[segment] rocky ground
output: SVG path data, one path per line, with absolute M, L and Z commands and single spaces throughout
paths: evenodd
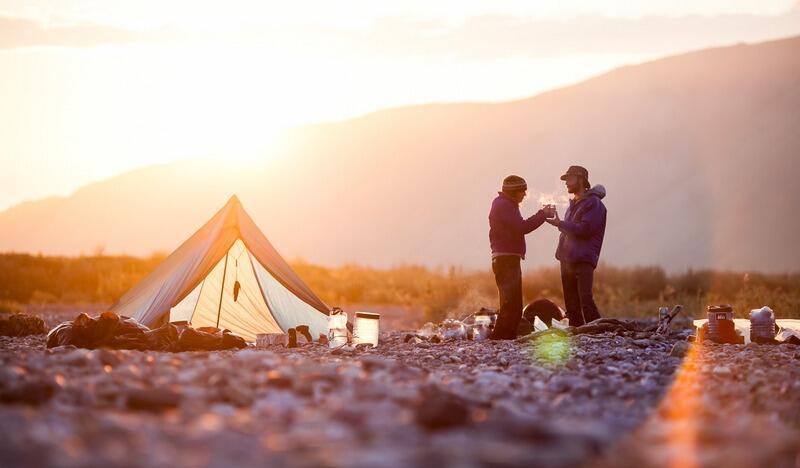
M 586 335 L 500 342 L 404 343 L 402 332 L 385 333 L 379 348 L 340 352 L 313 343 L 297 349 L 277 348 L 219 352 L 168 353 L 44 347 L 44 336 L 0 339 L 0 466 L 433 466 L 715 465 L 742 466 L 800 466 L 800 347 L 789 345 L 688 345 L 685 331 L 664 339 L 644 333 Z

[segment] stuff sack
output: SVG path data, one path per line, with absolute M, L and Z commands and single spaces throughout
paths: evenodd
M 20 337 L 23 336 L 45 334 L 47 331 L 44 322 L 41 318 L 35 316 L 19 313 L 11 315 L 8 319 L 0 319 L 0 336 Z

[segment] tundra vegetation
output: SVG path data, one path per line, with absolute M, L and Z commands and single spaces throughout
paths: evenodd
M 796 317 L 800 311 L 800 273 L 767 273 L 697 270 L 669 273 L 659 266 L 619 267 L 602 263 L 598 268 L 595 280 L 596 299 L 604 317 L 654 317 L 658 306 L 679 303 L 686 305 L 687 314 L 702 317 L 706 304 L 731 302 L 738 317 L 746 317 L 750 309 L 768 305 L 775 310 L 777 318 Z M 421 320 L 439 320 L 448 316 L 458 317 L 483 307 L 495 307 L 496 287 L 490 271 L 469 270 L 454 266 L 434 268 L 416 265 L 399 265 L 385 270 L 352 264 L 335 267 L 318 266 L 303 260 L 294 260 L 291 266 L 328 305 L 369 304 L 402 306 L 421 314 Z M 16 312 L 24 304 L 111 304 L 165 259 L 163 254 L 155 254 L 145 258 L 103 255 L 64 257 L 8 253 L 0 255 L 0 312 Z M 524 271 L 523 294 L 526 302 L 543 296 L 561 304 L 561 283 L 557 265 Z

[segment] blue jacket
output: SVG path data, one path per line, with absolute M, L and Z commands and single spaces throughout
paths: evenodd
M 509 254 L 518 255 L 524 259 L 526 252 L 526 245 L 524 236 L 542 225 L 545 220 L 545 213 L 541 210 L 527 219 L 522 218 L 518 203 L 501 192 L 493 201 L 489 215 L 489 237 L 492 254 Z
M 596 267 L 598 262 L 603 241 L 606 224 L 607 211 L 601 199 L 605 197 L 605 189 L 601 186 L 596 186 L 584 194 L 582 198 L 576 201 L 572 199 L 559 228 L 561 232 L 555 258 L 561 261 L 569 263 L 577 263 L 582 262 L 589 263 Z

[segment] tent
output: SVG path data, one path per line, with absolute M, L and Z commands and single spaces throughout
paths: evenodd
M 279 333 L 302 324 L 308 325 L 313 337 L 326 333 L 329 309 L 296 274 L 270 243 L 243 208 L 237 197 L 233 196 L 221 210 L 170 255 L 151 273 L 124 295 L 112 308 L 115 313 L 133 318 L 151 328 L 165 322 L 187 321 L 194 327 L 209 326 L 226 328 L 250 341 L 259 333 Z

